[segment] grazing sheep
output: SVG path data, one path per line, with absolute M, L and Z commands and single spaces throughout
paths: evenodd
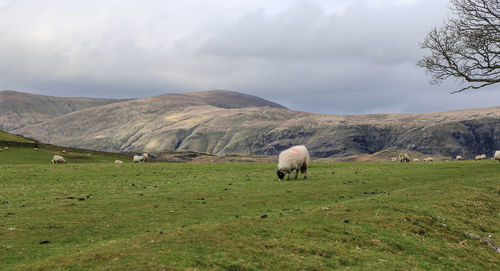
M 4 150 L 8 150 L 9 148 L 8 147 L 4 147 Z
M 35 151 L 39 151 L 39 148 L 34 148 Z
M 143 157 L 143 162 L 146 162 L 149 158 L 149 157 L 148 153 L 144 153 L 140 155 L 142 156 L 140 157 Z
M 500 163 L 500 149 L 498 152 L 497 150 L 494 154 L 494 159 L 499 161 Z
M 486 154 L 482 154 L 481 157 L 482 160 L 486 160 L 487 159 Z
M 481 158 L 482 160 L 481 155 L 476 155 L 475 158 L 475 160 L 481 160 Z
M 456 158 L 456 160 L 463 160 L 463 157 L 459 155 L 457 155 Z
M 62 150 L 62 153 L 66 153 L 66 151 L 64 150 Z
M 414 158 L 413 161 L 414 162 L 418 162 L 421 161 L 417 158 Z
M 391 160 L 393 162 L 397 161 L 397 158 L 396 157 L 392 157 Z
M 432 162 L 433 160 L 433 158 L 431 157 L 426 157 L 425 159 L 424 157 L 424 162 Z
M 307 170 L 310 161 L 310 157 L 308 152 L 305 146 L 299 145 L 300 146 L 295 146 L 281 152 L 279 156 L 279 160 L 277 174 L 280 181 L 284 178 L 285 174 L 289 174 L 287 180 L 291 179 L 290 178 L 290 174 L 296 169 L 295 180 L 297 178 L 299 171 L 303 174 L 304 181 L 307 177 Z
M 401 163 L 405 162 L 409 163 L 410 161 L 409 155 L 406 153 L 400 153 L 399 156 L 399 160 Z
M 54 155 L 52 161 L 53 164 L 59 163 L 63 163 L 65 164 L 67 163 L 63 157 L 58 155 Z
M 136 155 L 134 155 L 133 160 L 134 163 L 139 162 L 144 162 L 144 157 Z
M 114 163 L 117 164 L 121 164 L 124 162 L 120 160 L 115 160 Z

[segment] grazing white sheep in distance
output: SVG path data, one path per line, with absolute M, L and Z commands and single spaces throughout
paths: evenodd
M 425 159 L 424 157 L 424 162 L 432 162 L 433 160 L 433 158 L 431 157 L 426 157 Z
M 142 156 L 140 157 L 143 157 L 143 162 L 146 162 L 149 158 L 149 157 L 148 153 L 144 153 L 140 155 Z
M 414 162 L 418 162 L 421 161 L 417 158 L 414 158 L 413 161 Z
M 499 150 L 495 152 L 494 155 L 495 160 L 498 160 L 500 163 L 500 150 Z
M 475 160 L 481 160 L 481 158 L 482 160 L 481 155 L 476 155 L 475 158 Z
M 401 163 L 405 162 L 409 163 L 410 161 L 409 155 L 406 153 L 400 153 L 399 156 L 399 160 Z
M 133 161 L 134 163 L 138 162 L 142 162 L 144 161 L 144 157 L 136 155 L 133 156 Z
M 457 155 L 456 158 L 456 160 L 463 160 L 463 157 L 459 155 Z
M 117 164 L 121 164 L 124 162 L 121 160 L 115 160 L 114 163 Z
M 54 155 L 52 161 L 53 164 L 59 163 L 63 163 L 65 164 L 67 163 L 63 157 L 58 155 Z
M 285 174 L 289 174 L 287 180 L 290 180 L 290 175 L 294 169 L 296 171 L 295 178 L 296 180 L 298 175 L 299 169 L 303 176 L 304 181 L 307 177 L 307 170 L 310 161 L 310 157 L 306 147 L 302 145 L 297 145 L 299 146 L 294 146 L 286 150 L 281 152 L 279 156 L 279 160 L 277 174 L 280 181 L 284 178 Z
M 486 154 L 482 154 L 481 157 L 482 160 L 486 160 L 487 159 Z

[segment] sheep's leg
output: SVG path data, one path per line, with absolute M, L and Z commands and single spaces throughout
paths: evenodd
M 290 171 L 287 175 L 287 181 L 290 180 L 290 176 L 291 172 Z
M 297 179 L 299 171 L 300 170 L 296 169 L 295 179 Z
M 300 170 L 304 177 L 303 176 L 304 181 L 307 177 L 307 168 L 306 164 L 303 164 L 303 165 Z

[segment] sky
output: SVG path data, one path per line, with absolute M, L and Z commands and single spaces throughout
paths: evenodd
M 138 98 L 163 94 L 218 89 L 231 90 L 261 97 L 295 110 L 331 114 L 392 113 L 419 113 L 494 106 L 500 105 L 500 85 L 454 94 L 449 93 L 462 87 L 450 79 L 440 85 L 430 85 L 430 75 L 416 65 L 419 59 L 430 53 L 418 46 L 432 27 L 441 25 L 449 14 L 449 0 L 185 0 L 181 1 L 167 0 L 43 0 L 0 0 L 0 90 L 15 90 L 47 95 L 97 97 Z

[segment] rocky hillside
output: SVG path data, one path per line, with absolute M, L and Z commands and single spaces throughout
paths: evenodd
M 64 97 L 56 97 L 4 90 L 0 92 L 0 130 L 13 131 L 26 126 L 44 122 L 71 112 L 102 105 L 123 101 L 119 99 L 74 98 Z
M 15 132 L 45 142 L 60 145 L 101 150 L 144 150 L 148 151 L 171 150 L 185 150 L 218 154 L 236 153 L 250 155 L 276 155 L 282 150 L 294 144 L 305 144 L 314 157 L 342 157 L 361 154 L 369 154 L 390 148 L 414 150 L 425 154 L 453 157 L 458 154 L 470 158 L 479 153 L 484 153 L 491 157 L 494 150 L 500 149 L 500 107 L 424 114 L 378 114 L 345 116 L 316 114 L 289 110 L 278 105 L 255 97 L 232 92 L 203 92 L 184 94 L 169 94 L 144 99 L 132 100 L 90 108 L 63 115 L 49 121 L 16 130 Z

